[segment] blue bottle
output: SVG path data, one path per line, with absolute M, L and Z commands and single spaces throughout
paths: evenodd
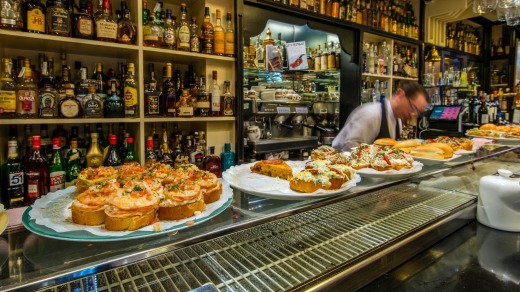
M 230 167 L 235 165 L 235 153 L 233 152 L 231 152 L 231 147 L 230 143 L 225 143 L 224 150 L 225 151 L 221 153 L 221 158 L 222 168 L 221 166 L 222 172 L 223 172 L 230 168 Z

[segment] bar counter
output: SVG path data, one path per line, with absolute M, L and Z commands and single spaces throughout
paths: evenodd
M 491 150 L 482 148 L 474 155 L 466 155 L 449 163 L 424 166 L 422 171 L 411 177 L 398 179 L 364 178 L 353 188 L 337 196 L 310 200 L 276 200 L 258 197 L 234 190 L 233 203 L 220 214 L 205 222 L 174 232 L 134 240 L 99 242 L 76 242 L 48 238 L 34 234 L 22 227 L 5 231 L 0 238 L 0 260 L 1 268 L 0 291 L 33 291 L 40 288 L 46 291 L 185 291 L 198 288 L 208 283 L 219 291 L 320 290 L 337 285 L 346 279 L 350 282 L 348 290 L 361 288 L 410 259 L 453 232 L 474 221 L 479 181 L 482 176 L 495 173 L 497 168 L 506 168 L 520 173 L 520 154 L 516 147 L 505 146 Z

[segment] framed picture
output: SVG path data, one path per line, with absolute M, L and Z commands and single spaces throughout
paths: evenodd
M 283 70 L 283 56 L 281 48 L 277 46 L 271 45 L 267 45 L 265 51 L 266 49 L 266 54 L 265 67 L 268 70 L 273 71 L 277 71 L 282 72 Z

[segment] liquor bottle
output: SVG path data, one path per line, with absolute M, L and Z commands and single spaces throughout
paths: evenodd
M 489 114 L 487 104 L 485 97 L 486 96 L 481 95 L 482 97 L 482 101 L 478 111 L 479 120 L 479 124 L 481 125 L 486 124 L 490 122 Z
M 154 144 L 153 139 L 150 135 L 147 139 L 146 149 L 145 158 L 145 165 L 146 167 L 150 167 L 153 163 L 157 162 L 158 160 L 157 156 L 154 150 Z
M 225 87 L 224 94 L 224 101 L 223 99 L 224 105 L 223 112 L 222 114 L 226 116 L 233 116 L 234 114 L 234 98 L 230 91 L 230 81 L 225 81 L 224 84 L 224 89 Z
M 194 52 L 199 53 L 200 51 L 200 42 L 198 30 L 198 27 L 196 23 L 196 17 L 191 17 L 191 22 L 189 27 L 190 33 L 190 52 Z
M 3 71 L 2 76 L 0 80 L 0 118 L 14 118 L 16 111 L 17 100 L 16 95 L 16 83 L 12 77 L 11 72 L 11 59 L 5 58 L 2 59 L 3 67 Z
M 203 23 L 201 25 L 201 52 L 204 53 L 209 54 L 213 54 L 214 50 L 214 28 L 210 21 L 210 12 L 209 7 L 205 7 L 205 15 Z
M 110 42 L 116 42 L 117 36 L 118 26 L 116 22 L 111 15 L 111 5 L 110 0 L 102 0 L 102 13 L 98 15 L 95 19 L 96 25 L 96 39 L 101 41 Z
M 86 166 L 89 167 L 97 167 L 103 165 L 103 153 L 98 142 L 98 133 L 91 133 L 91 143 L 90 147 L 87 152 L 86 157 Z
M 142 5 L 142 24 L 143 28 L 148 23 L 148 19 L 150 12 L 148 8 L 147 7 L 147 1 L 145 0 L 143 0 Z
M 129 137 L 126 139 L 127 143 L 127 149 L 125 157 L 124 155 L 123 164 L 125 165 L 129 165 L 138 163 L 137 160 L 137 159 L 134 153 L 134 143 L 133 138 Z
M 52 143 L 53 145 L 53 151 L 51 159 L 49 162 L 49 191 L 54 192 L 65 188 L 65 167 L 60 152 L 60 138 L 55 138 Z
M 62 118 L 78 118 L 82 116 L 82 108 L 80 102 L 75 98 L 73 89 L 67 89 L 65 93 L 65 98 L 61 99 L 59 102 L 58 108 L 59 112 L 59 116 Z
M 150 80 L 148 85 L 148 89 L 144 91 L 145 99 L 145 113 L 144 111 L 145 116 L 162 115 L 163 113 L 163 105 L 164 107 L 163 95 L 161 91 L 157 90 L 156 86 L 157 82 L 155 75 L 153 63 L 150 63 Z
M 63 36 L 70 36 L 71 28 L 71 16 L 70 12 L 62 0 L 53 0 L 51 4 L 47 2 L 47 16 L 45 21 L 47 28 L 47 33 L 49 34 Z
M 176 29 L 174 21 L 172 17 L 172 13 L 171 9 L 166 9 L 166 17 L 165 24 L 163 30 L 163 47 L 164 47 L 168 49 L 176 49 L 176 43 L 177 39 L 176 34 Z
M 135 45 L 137 41 L 137 28 L 134 22 L 130 18 L 130 11 L 128 8 L 126 1 L 121 1 L 121 9 L 123 17 L 118 21 L 117 26 L 117 42 L 119 43 Z
M 220 157 L 214 154 L 215 148 L 214 146 L 210 146 L 209 148 L 208 146 L 208 152 L 209 154 L 204 158 L 203 169 L 214 174 L 219 178 L 222 176 L 221 167 L 221 162 Z
M 152 12 L 148 18 L 147 24 L 143 26 L 143 45 L 146 46 L 159 48 L 163 43 L 163 36 L 164 32 L 162 31 L 160 26 L 159 26 L 155 20 L 156 13 Z
M 177 95 L 174 81 L 172 79 L 172 64 L 167 62 L 166 66 L 166 70 L 165 79 L 162 85 L 162 91 L 164 99 L 164 114 L 167 116 L 171 116 L 173 117 L 177 115 L 176 102 L 177 104 Z
M 18 150 L 18 143 L 16 139 L 10 139 L 8 142 L 8 149 L 7 160 L 2 166 L 1 174 L 2 174 L 1 180 L 2 186 L 2 202 L 6 204 L 6 208 L 15 208 L 24 206 L 24 167 L 21 160 L 19 159 Z
M 75 38 L 90 39 L 95 39 L 95 22 L 93 17 L 91 13 L 87 10 L 87 6 L 88 0 L 79 0 L 79 10 L 74 14 L 73 21 L 73 35 Z
M 95 82 L 96 87 L 96 91 L 102 100 L 105 100 L 107 95 L 106 96 L 107 82 L 107 77 L 103 72 L 103 64 L 101 63 L 96 63 L 96 70 L 91 78 L 96 81 Z
M 88 118 L 103 118 L 104 114 L 103 102 L 99 96 L 96 92 L 95 85 L 91 84 L 89 88 L 89 94 L 83 98 L 83 117 Z
M 66 182 L 70 182 L 74 181 L 77 177 L 81 170 L 81 158 L 82 154 L 78 149 L 78 141 L 75 139 L 71 139 L 71 143 L 70 141 L 71 146 L 70 150 L 67 152 L 65 160 L 66 162 L 66 173 L 65 180 Z
M 207 117 L 209 114 L 210 108 L 210 104 L 207 91 L 206 88 L 205 77 L 201 75 L 200 77 L 199 94 L 197 98 L 196 109 L 196 115 L 202 117 Z
M 48 127 L 45 123 L 40 126 L 40 151 L 45 158 L 49 161 L 51 159 L 53 151 L 53 147 L 52 140 L 49 136 L 48 131 Z
M 173 160 L 174 158 L 175 163 L 175 167 L 177 168 L 184 163 L 183 156 L 182 158 L 184 151 L 183 153 L 180 135 L 175 135 L 174 149 L 172 155 Z
M 63 124 L 58 124 L 56 129 L 53 131 L 52 136 L 53 140 L 55 138 L 59 138 L 60 140 L 60 145 L 63 145 L 65 148 L 68 144 L 68 131 L 63 128 Z
M 216 24 L 214 28 L 214 54 L 219 55 L 224 55 L 225 53 L 225 31 L 221 24 L 221 13 L 220 9 L 216 9 Z
M 64 99 L 68 90 L 72 90 L 74 92 L 75 88 L 75 84 L 70 80 L 70 70 L 68 66 L 63 66 L 62 69 L 62 80 L 58 83 L 57 87 L 59 95 L 60 100 Z
M 46 19 L 45 12 L 45 6 L 38 0 L 32 0 L 24 2 L 22 9 L 23 29 L 28 32 L 46 34 L 46 28 L 45 23 Z
M 224 39 L 225 39 L 224 48 L 224 54 L 227 56 L 233 57 L 235 54 L 234 49 L 235 51 L 235 46 L 234 33 L 231 20 L 231 14 L 232 13 L 228 12 L 226 18 L 227 22 Z
M 30 67 L 24 67 L 23 78 L 22 82 L 18 84 L 16 88 L 17 104 L 16 109 L 17 117 L 22 118 L 37 118 L 39 111 L 39 96 L 38 89 L 32 78 L 32 71 Z
M 211 116 L 219 116 L 220 114 L 221 105 L 220 98 L 220 87 L 217 82 L 217 71 L 212 71 L 213 82 L 210 93 L 211 109 Z
M 110 166 L 117 167 L 121 165 L 122 165 L 122 160 L 117 151 L 117 139 L 116 135 L 111 134 L 109 137 L 109 147 L 108 152 L 104 161 L 104 166 Z
M 128 63 L 127 73 L 128 75 L 124 82 L 123 86 L 125 110 L 125 118 L 134 118 L 138 117 L 138 100 L 136 84 L 134 77 L 134 63 Z
M 190 49 L 190 32 L 189 25 L 187 19 L 187 10 L 186 5 L 185 3 L 181 3 L 181 14 L 180 21 L 178 26 L 177 39 L 177 50 L 185 51 L 189 51 Z
M 183 89 L 181 97 L 180 95 L 179 100 L 177 103 L 177 116 L 182 117 L 193 117 L 194 113 L 193 105 L 191 96 L 189 94 L 189 90 L 187 89 Z
M 22 13 L 22 8 L 21 1 L 1 0 L 0 3 L 0 8 L 2 12 L 0 19 L 0 28 L 4 29 L 15 30 L 22 30 L 23 26 Z
M 162 147 L 161 158 L 159 162 L 169 165 L 172 167 L 175 167 L 175 161 L 173 157 L 172 156 L 172 152 L 169 148 L 168 144 L 165 140 L 162 145 Z
M 48 193 L 48 164 L 46 160 L 42 155 L 40 151 L 40 136 L 32 136 L 32 152 L 25 163 L 24 169 L 25 175 L 25 204 L 29 205 L 33 204 L 35 200 Z
M 199 169 L 203 169 L 204 156 L 203 147 L 201 150 L 201 146 L 200 143 L 196 143 L 195 148 L 190 154 L 190 161 L 191 163 L 196 165 Z
M 222 169 L 221 167 L 222 172 L 226 171 L 226 170 L 235 165 L 235 156 L 234 152 L 231 152 L 231 147 L 230 143 L 225 143 L 224 148 L 224 152 L 221 153 L 221 155 Z
M 124 118 L 125 116 L 125 106 L 123 100 L 117 95 L 116 84 L 117 83 L 113 82 L 111 88 L 112 86 L 111 92 L 112 94 L 106 99 L 103 110 L 104 116 L 106 118 Z

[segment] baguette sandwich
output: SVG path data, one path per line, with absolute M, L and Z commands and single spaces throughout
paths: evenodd
M 440 148 L 432 146 L 430 144 L 418 146 L 412 149 L 410 154 L 415 157 L 427 158 L 432 159 L 441 160 L 445 159 L 444 156 L 444 152 L 445 151 Z
M 381 139 L 376 139 L 373 143 L 373 145 L 382 146 L 393 146 L 397 143 L 398 143 L 395 139 L 391 138 L 379 138 Z
M 401 150 L 407 153 L 410 153 L 413 148 L 421 145 L 422 144 L 418 141 L 413 139 L 408 139 L 410 140 L 401 141 L 396 143 L 392 148 Z
M 436 143 L 431 143 L 426 145 L 431 146 L 439 148 L 443 151 L 443 155 L 444 159 L 448 159 L 452 157 L 453 155 L 453 148 L 449 145 L 445 143 L 444 143 L 434 142 Z

